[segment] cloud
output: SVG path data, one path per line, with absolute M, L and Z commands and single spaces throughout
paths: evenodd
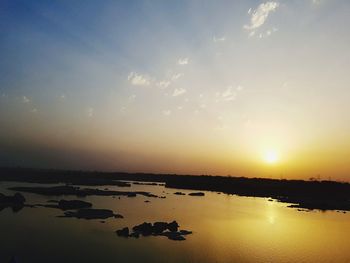
M 134 94 L 130 95 L 128 98 L 128 102 L 132 102 L 136 99 L 136 95 Z
M 128 80 L 132 85 L 139 86 L 149 86 L 151 83 L 151 78 L 150 80 L 149 76 L 135 73 L 136 72 L 130 72 L 130 74 L 128 76 Z
M 182 88 L 176 88 L 173 93 L 172 96 L 176 96 L 174 97 L 182 95 L 187 92 L 186 89 Z
M 35 108 L 34 108 L 30 111 L 33 113 L 37 113 L 39 111 Z
M 244 25 L 244 29 L 248 30 L 253 31 L 257 29 L 263 25 L 271 12 L 273 12 L 278 8 L 279 4 L 278 2 L 274 2 L 270 1 L 271 2 L 262 3 L 254 10 L 249 9 L 248 14 L 252 15 L 251 16 L 249 25 Z
M 187 65 L 189 63 L 189 59 L 187 58 L 181 58 L 178 60 L 178 64 L 181 65 Z
M 22 102 L 24 103 L 28 103 L 31 101 L 25 96 L 22 97 Z
M 170 81 L 160 81 L 155 84 L 160 88 L 164 89 L 168 87 L 171 83 Z
M 242 91 L 244 88 L 243 86 L 239 85 L 235 88 L 231 87 L 233 86 L 228 86 L 225 91 L 221 92 L 217 92 L 216 95 L 216 102 L 223 101 L 232 101 L 236 99 L 237 95 L 237 93 Z
M 174 81 L 180 78 L 185 74 L 182 73 L 176 73 L 178 74 L 174 74 L 171 78 L 172 81 Z
M 264 38 L 270 37 L 273 33 L 277 32 L 278 30 L 278 29 L 274 27 L 271 29 L 269 29 L 264 32 L 260 33 L 257 35 L 256 36 L 261 39 Z M 255 31 L 251 31 L 249 35 L 251 37 L 255 35 Z
M 91 107 L 87 109 L 87 115 L 89 118 L 93 117 L 94 113 L 94 108 Z
M 236 89 L 237 91 L 241 91 L 245 88 L 240 85 L 238 85 Z
M 213 42 L 217 43 L 218 42 L 223 42 L 227 39 L 226 38 L 225 36 L 221 37 L 215 37 L 214 35 L 213 40 Z
M 168 116 L 172 113 L 171 112 L 170 110 L 163 110 L 162 113 L 163 115 Z
M 221 95 L 223 99 L 223 100 L 227 101 L 231 101 L 235 99 L 236 97 L 236 92 L 233 91 L 233 87 L 231 86 L 229 86 Z

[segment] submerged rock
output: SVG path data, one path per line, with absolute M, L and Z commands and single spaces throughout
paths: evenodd
M 190 193 L 187 195 L 194 196 L 202 196 L 206 195 L 202 192 L 192 192 L 194 193 Z
M 192 231 L 186 230 L 181 230 L 178 232 L 182 235 L 188 235 L 194 233 Z
M 176 192 L 173 194 L 178 195 L 187 195 L 185 193 L 181 192 Z
M 171 240 L 180 241 L 186 240 L 186 238 L 179 232 L 175 232 L 167 231 L 162 233 L 159 235 L 165 236 L 169 239 Z
M 123 218 L 123 216 L 118 214 L 113 214 L 115 213 L 111 210 L 105 209 L 93 209 L 89 208 L 87 209 L 80 209 L 76 211 L 69 211 L 65 212 L 63 217 L 74 217 L 80 219 L 106 219 L 111 217 L 118 218 Z

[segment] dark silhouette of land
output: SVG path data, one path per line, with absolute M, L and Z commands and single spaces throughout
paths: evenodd
M 345 182 L 323 181 L 285 180 L 255 178 L 235 177 L 213 176 L 201 176 L 166 174 L 128 173 L 108 172 L 96 172 L 53 170 L 32 169 L 18 168 L 0 168 L 0 181 L 8 181 L 38 183 L 63 183 L 69 185 L 112 185 L 127 186 L 131 184 L 120 181 L 133 181 L 165 183 L 165 187 L 171 188 L 201 191 L 212 191 L 243 196 L 271 198 L 279 201 L 294 204 L 290 207 L 310 209 L 350 211 L 350 184 Z M 67 192 L 73 191 L 76 195 L 89 193 L 105 195 L 131 195 L 140 194 L 152 197 L 152 194 L 144 192 L 131 192 L 105 191 L 94 189 L 77 189 L 72 186 L 65 186 L 60 188 L 48 187 L 17 187 L 12 189 L 16 191 L 21 191 L 45 194 L 50 195 L 50 191 L 54 190 L 56 195 L 61 194 L 68 194 Z
M 0 193 L 0 211 L 8 207 L 11 207 L 14 212 L 17 212 L 21 210 L 24 206 L 26 201 L 23 195 L 19 193 L 16 193 L 12 196 L 7 196 L 3 194 Z
M 130 232 L 128 227 L 125 227 L 116 231 L 117 236 L 128 238 L 128 237 L 139 238 L 140 235 L 145 236 L 164 236 L 171 240 L 180 241 L 186 240 L 185 235 L 192 234 L 192 231 L 184 230 L 178 230 L 179 226 L 175 220 L 169 223 L 165 222 L 159 222 L 151 223 L 145 222 L 139 225 L 137 225 L 132 228 L 133 232 Z

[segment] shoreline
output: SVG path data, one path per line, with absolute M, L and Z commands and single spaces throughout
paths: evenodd
M 0 181 L 23 182 L 29 183 L 48 184 L 64 183 L 68 185 L 81 185 L 90 186 L 115 185 L 125 187 L 131 186 L 120 181 L 136 181 L 165 183 L 166 188 L 219 192 L 241 196 L 271 198 L 284 203 L 290 203 L 292 208 L 301 208 L 311 210 L 315 209 L 324 211 L 329 210 L 335 210 L 350 211 L 350 184 L 341 182 L 329 181 L 312 181 L 258 178 L 193 175 L 160 174 L 138 173 L 106 172 L 73 171 L 71 170 L 58 170 L 23 168 L 0 168 Z

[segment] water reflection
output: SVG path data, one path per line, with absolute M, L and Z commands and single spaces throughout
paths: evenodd
M 16 256 L 22 262 L 153 262 L 350 262 L 350 254 L 348 247 L 350 232 L 350 214 L 331 212 L 302 212 L 289 208 L 284 204 L 260 198 L 249 198 L 206 192 L 204 197 L 172 194 L 179 189 L 168 189 L 163 186 L 143 185 L 132 185 L 132 191 L 147 191 L 160 196 L 165 195 L 165 199 L 138 196 L 131 198 L 125 197 L 117 198 L 97 196 L 91 196 L 79 199 L 93 203 L 93 208 L 110 209 L 123 215 L 124 219 L 106 219 L 104 224 L 97 220 L 87 220 L 72 218 L 56 218 L 62 211 L 43 207 L 22 209 L 20 213 L 15 214 L 8 208 L 0 211 L 0 231 L 2 232 L 0 262 L 8 262 L 11 256 Z M 140 239 L 126 239 L 118 237 L 114 231 L 126 226 L 130 227 L 146 222 L 167 221 L 177 221 L 182 229 L 193 229 L 193 234 L 186 237 L 186 241 L 179 242 L 152 236 Z M 46 197 L 33 194 L 24 194 L 29 203 L 45 203 L 54 197 Z M 5 189 L 14 184 L 0 184 L 3 193 L 12 193 Z M 109 190 L 120 190 L 120 188 L 113 186 Z M 77 199 L 72 196 L 64 199 Z M 191 191 L 180 190 L 186 194 Z

